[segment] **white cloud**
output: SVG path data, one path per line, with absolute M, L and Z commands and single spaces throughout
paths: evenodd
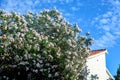
M 95 44 L 93 48 L 103 48 L 114 47 L 112 46 L 116 44 L 115 39 L 116 41 L 117 37 L 115 37 L 112 33 L 106 32 L 102 37 L 96 40 L 95 40 L 94 44 Z
M 67 13 L 63 14 L 68 17 L 72 15 L 73 14 Z
M 109 0 L 111 3 L 112 4 L 115 6 L 120 6 L 120 1 L 118 0 Z
M 32 1 L 26 0 L 23 1 L 19 0 L 15 1 L 17 0 L 6 0 L 8 1 L 4 0 L 1 4 L 1 8 L 5 9 L 7 11 L 16 11 L 22 13 L 26 12 L 28 10 L 32 10 L 33 6 L 34 6 L 34 2 L 31 0 Z
M 77 7 L 72 6 L 71 9 L 74 11 L 78 11 L 80 9 Z
M 109 19 L 102 19 L 101 18 L 100 23 L 105 24 L 109 23 Z
M 4 0 L 0 3 L 0 5 L 1 3 L 0 8 L 5 9 L 5 10 L 11 12 L 9 11 L 14 11 L 18 12 L 23 13 L 27 12 L 28 10 L 35 11 L 39 11 L 44 8 L 46 7 L 44 6 L 50 6 L 47 8 L 51 8 L 52 7 L 52 9 L 55 5 L 55 3 L 59 2 L 59 0 L 21 0 L 23 1 L 19 0 Z M 51 4 L 54 4 L 54 5 L 51 6 Z
M 110 2 L 112 6 L 111 10 L 110 10 L 104 14 L 100 15 L 93 20 L 93 25 L 96 24 L 98 24 L 96 26 L 101 30 L 104 32 L 98 39 L 95 39 L 95 44 L 94 42 L 93 48 L 105 48 L 112 47 L 117 44 L 117 39 L 120 39 L 120 1 L 116 0 L 117 1 L 111 0 L 110 1 Z
M 65 3 L 69 3 L 74 1 L 72 0 L 63 0 L 67 2 Z
M 107 18 L 111 16 L 112 16 L 112 12 L 110 11 L 109 11 L 105 14 L 103 14 L 103 17 Z

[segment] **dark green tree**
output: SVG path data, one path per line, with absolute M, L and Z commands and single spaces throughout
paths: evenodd
M 120 64 L 119 67 L 117 70 L 117 75 L 115 76 L 115 80 L 120 80 Z

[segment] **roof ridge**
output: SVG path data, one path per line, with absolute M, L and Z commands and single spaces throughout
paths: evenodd
M 90 50 L 93 51 L 103 51 L 108 49 L 98 49 L 96 50 Z
M 107 50 L 108 49 L 100 49 L 98 50 L 91 50 L 89 54 L 89 56 L 95 55 Z

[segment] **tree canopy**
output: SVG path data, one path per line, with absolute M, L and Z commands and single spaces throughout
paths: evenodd
M 87 33 L 85 36 L 80 35 L 81 30 L 76 23 L 73 25 L 66 21 L 58 11 L 54 9 L 55 10 L 45 10 L 39 13 L 33 14 L 35 13 L 29 12 L 26 14 L 19 14 L 14 12 L 8 13 L 2 10 L 0 10 L 0 79 L 4 79 L 27 80 L 51 80 L 55 79 L 64 80 L 75 80 L 79 79 L 80 75 L 80 71 L 81 72 L 87 56 L 89 52 L 89 47 L 92 43 L 92 38 L 89 38 Z
M 117 75 L 115 76 L 115 80 L 120 80 L 120 64 L 117 70 Z

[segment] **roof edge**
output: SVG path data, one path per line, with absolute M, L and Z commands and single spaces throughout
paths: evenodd
M 102 53 L 107 54 L 108 53 L 107 49 L 100 49 L 98 50 L 94 50 L 90 51 L 89 56 L 87 57 L 89 57 L 101 54 L 101 53 L 104 54 Z
M 114 80 L 115 80 L 111 73 L 109 71 L 107 67 L 106 70 L 106 71 L 109 76 Z

